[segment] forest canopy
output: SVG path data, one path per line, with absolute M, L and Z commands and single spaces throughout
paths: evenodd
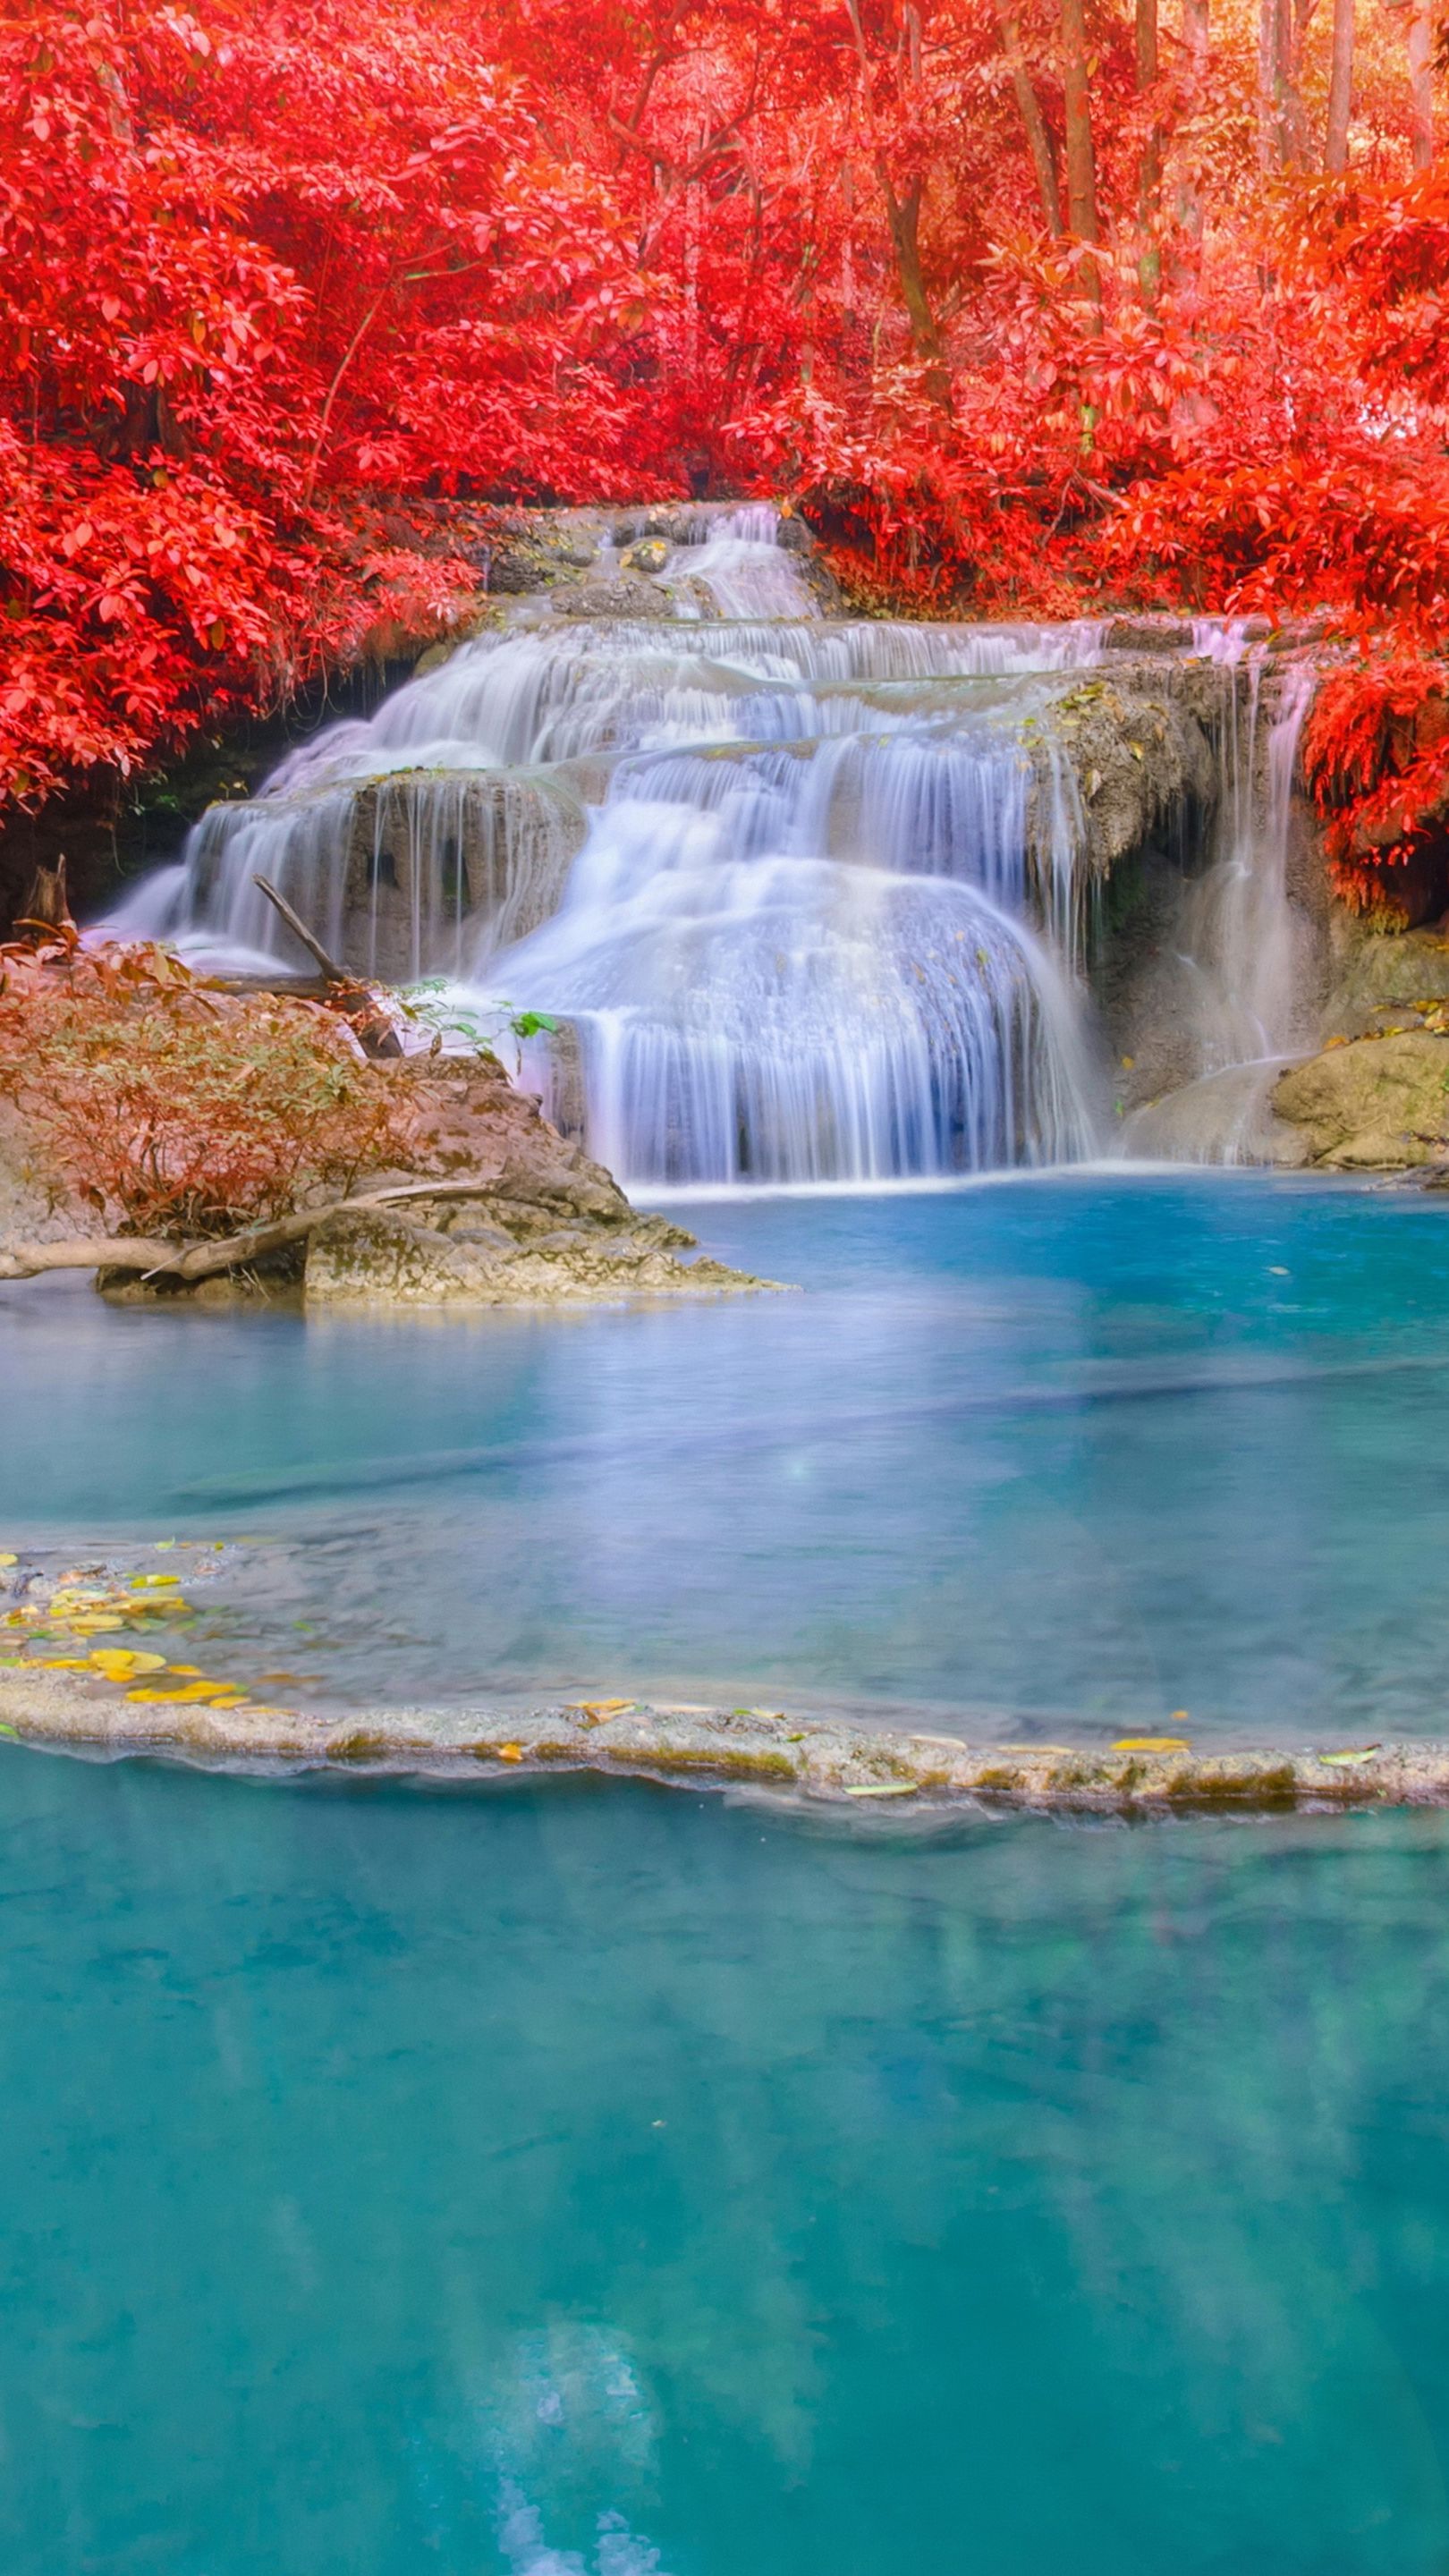
M 487 514 L 517 503 L 767 493 L 808 518 L 858 602 L 936 614 L 1075 614 L 1099 604 L 1320 616 L 1337 652 L 1306 746 L 1345 889 L 1366 898 L 1449 800 L 1449 157 L 1437 152 L 1449 41 L 1424 0 L 1135 0 L 708 0 L 404 0 L 16 6 L 0 9 L 0 592 L 9 633 L 0 679 L 0 795 L 29 811 L 87 774 L 130 775 L 231 714 L 275 706 L 389 618 L 411 633 L 443 631 L 485 579 Z

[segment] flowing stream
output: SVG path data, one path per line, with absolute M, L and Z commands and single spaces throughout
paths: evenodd
M 143 884 L 115 923 L 236 964 L 294 964 L 291 942 L 254 882 L 268 876 L 333 947 L 368 972 L 447 979 L 453 1009 L 487 1028 L 527 1011 L 564 1025 L 529 1051 L 527 1076 L 627 1184 L 870 1182 L 1080 1160 L 1104 1150 L 1103 1087 L 1082 974 L 1092 893 L 1078 786 L 1044 716 L 1067 674 L 1109 661 L 1102 624 L 932 625 L 828 619 L 771 508 L 699 512 L 691 543 L 674 545 L 663 575 L 675 618 L 563 617 L 537 602 L 391 694 L 371 720 L 338 723 L 289 756 L 252 802 L 214 807 L 193 833 L 183 865 Z M 1201 1073 L 1282 1054 L 1292 1023 L 1296 953 L 1284 882 L 1288 805 L 1304 693 L 1290 685 L 1276 718 L 1262 787 L 1259 664 L 1222 625 L 1204 626 L 1198 649 L 1239 664 L 1222 745 L 1217 852 L 1188 909 Z M 606 545 L 590 593 L 620 571 Z

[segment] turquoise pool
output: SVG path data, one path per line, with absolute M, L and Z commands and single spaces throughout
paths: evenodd
M 805 1288 L 797 1297 L 587 1312 L 377 1320 L 108 1310 L 84 1287 L 42 1283 L 0 1293 L 0 1373 L 7 1391 L 0 1542 L 236 1532 L 261 1541 L 200 1640 L 208 1669 L 300 1669 L 318 1697 L 345 1702 L 625 1691 L 873 1714 L 1013 1734 L 1186 1725 L 1196 1738 L 1445 1733 L 1449 1665 L 1449 1203 L 1414 1195 L 1248 1173 L 1083 1173 L 932 1192 L 707 1200 L 685 1211 L 712 1251 Z
M 1080 1830 L 1026 1818 L 912 1838 L 895 1823 L 844 1831 L 721 1800 L 605 1782 L 458 1792 L 380 1783 L 271 1788 L 134 1764 L 104 1767 L 0 1748 L 0 2442 L 0 2561 L 11 2576 L 719 2576 L 1164 2576 L 1439 2576 L 1449 2558 L 1449 2072 L 1449 1819 L 1426 1816 Z

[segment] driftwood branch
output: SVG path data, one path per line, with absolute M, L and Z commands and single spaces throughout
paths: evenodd
M 256 873 L 252 881 L 274 907 L 284 922 L 313 958 L 329 983 L 349 984 L 355 981 L 343 966 L 333 959 L 283 895 L 266 877 Z
M 362 995 L 373 991 L 334 960 L 285 897 L 268 879 L 257 873 L 253 880 L 300 943 L 305 946 L 319 966 L 329 988 L 340 987 Z M 387 1022 L 385 1012 L 377 1009 L 371 1017 L 365 1012 L 351 1020 L 354 1032 L 366 1056 L 375 1060 L 400 1058 L 404 1051 L 399 1035 Z
M 365 1212 L 412 1199 L 463 1199 L 485 1195 L 495 1183 L 477 1178 L 464 1181 L 417 1181 L 389 1186 L 366 1195 L 346 1197 L 251 1228 L 227 1238 L 179 1245 L 162 1240 L 125 1236 L 20 1244 L 0 1253 L 0 1280 L 17 1280 L 63 1270 L 121 1271 L 147 1279 L 193 1282 L 262 1260 L 300 1240 L 339 1213 Z

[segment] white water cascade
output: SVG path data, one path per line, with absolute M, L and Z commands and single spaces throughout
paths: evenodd
M 284 761 L 253 801 L 213 808 L 193 832 L 183 864 L 145 882 L 110 925 L 234 967 L 301 963 L 253 879 L 266 875 L 350 964 L 397 979 L 443 974 L 466 1006 L 545 1013 L 565 1027 L 530 1050 L 528 1074 L 563 1114 L 580 1101 L 589 1147 L 627 1183 L 852 1182 L 1076 1159 L 1097 1150 L 1097 1082 L 1079 975 L 1085 909 L 1082 814 L 1069 768 L 1031 724 L 1070 670 L 1101 658 L 1100 627 L 849 622 L 826 618 L 771 509 L 702 512 L 660 572 L 661 617 L 580 615 L 535 600 L 387 698 L 372 720 L 337 723 Z M 617 576 L 617 555 L 605 544 L 590 586 Z
M 1209 866 L 1189 889 L 1183 915 L 1180 962 L 1185 974 L 1186 1023 L 1198 1076 L 1158 1106 L 1139 1113 L 1128 1141 L 1138 1150 L 1199 1162 L 1255 1162 L 1271 1157 L 1270 1093 L 1286 1060 L 1313 1038 L 1303 1007 L 1312 985 L 1308 922 L 1291 902 L 1288 879 L 1294 778 L 1301 733 L 1312 697 L 1314 673 L 1306 665 L 1288 666 L 1265 713 L 1265 658 L 1261 651 L 1245 651 L 1231 627 L 1212 638 L 1217 655 L 1233 664 L 1234 684 L 1219 745 L 1220 791 Z

